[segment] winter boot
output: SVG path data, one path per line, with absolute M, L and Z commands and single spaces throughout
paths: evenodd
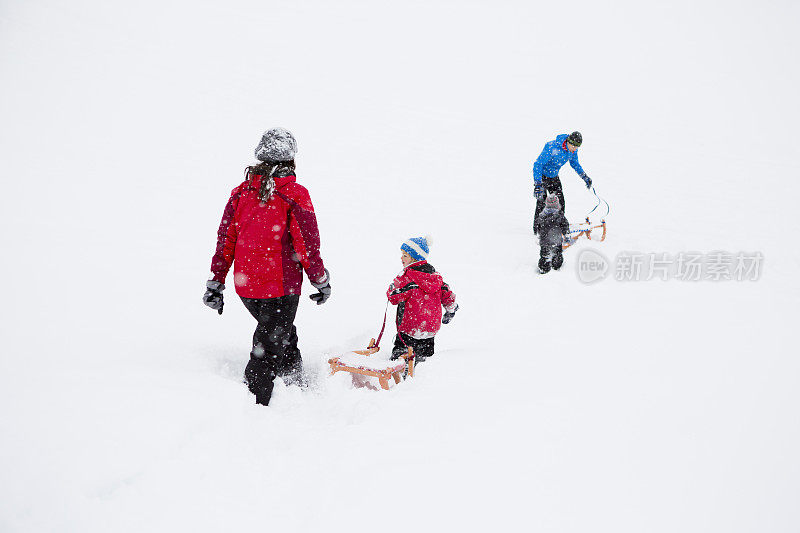
M 549 252 L 546 249 L 546 247 L 542 247 L 541 250 L 540 259 L 538 263 L 539 273 L 544 274 L 550 271 L 551 267 L 550 256 Z
M 552 268 L 557 271 L 562 267 L 563 263 L 563 255 L 562 251 L 559 246 L 553 253 L 553 256 L 551 260 Z
M 257 358 L 252 356 L 245 369 L 244 377 L 250 392 L 256 396 L 256 403 L 265 406 L 269 405 L 274 385 L 275 374 L 268 362 L 263 358 Z

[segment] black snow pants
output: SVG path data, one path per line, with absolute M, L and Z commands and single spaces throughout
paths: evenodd
M 564 195 L 562 189 L 562 185 L 559 177 L 549 178 L 543 176 L 541 181 L 545 192 L 541 200 L 537 199 L 535 208 L 534 225 L 544 207 L 545 201 L 548 194 L 556 194 L 559 199 L 561 206 L 561 211 L 566 213 Z
M 291 382 L 304 383 L 302 360 L 300 352 L 297 346 L 298 340 L 296 328 L 293 324 L 299 303 L 300 295 L 289 295 L 280 297 L 261 299 L 241 298 L 245 306 L 258 323 L 253 336 L 253 344 L 244 377 L 249 389 L 256 397 L 256 404 L 268 405 L 272 393 L 274 377 L 278 376 L 286 378 Z
M 407 353 L 408 347 L 413 348 L 415 363 L 423 362 L 429 357 L 433 356 L 434 352 L 434 338 L 416 339 L 405 334 L 398 332 L 395 338 L 391 359 L 394 360 L 399 358 L 403 355 Z
M 563 264 L 563 252 L 562 247 L 559 243 L 558 245 L 542 245 L 540 248 L 540 259 L 538 265 L 541 273 L 546 273 L 550 271 L 551 267 L 555 270 L 559 270 Z

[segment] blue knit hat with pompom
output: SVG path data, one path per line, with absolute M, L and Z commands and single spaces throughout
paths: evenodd
M 432 237 L 427 235 L 424 237 L 408 238 L 401 246 L 401 250 L 409 254 L 414 259 L 417 261 L 421 261 L 426 260 L 430 252 L 430 247 L 432 244 Z

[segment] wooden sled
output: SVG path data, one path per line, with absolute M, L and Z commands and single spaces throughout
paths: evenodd
M 399 384 L 406 369 L 408 370 L 408 376 L 414 377 L 414 356 L 413 349 L 408 347 L 408 352 L 395 361 L 372 359 L 374 360 L 365 359 L 381 349 L 376 345 L 375 338 L 371 340 L 366 350 L 357 350 L 344 355 L 328 359 L 332 375 L 341 370 L 352 374 L 378 378 L 381 388 L 385 390 L 389 389 L 389 378 L 394 379 L 395 384 Z
M 587 239 L 601 242 L 605 240 L 607 231 L 606 222 L 604 218 L 599 225 L 592 225 L 588 216 L 583 224 L 577 225 L 576 229 L 570 231 L 569 237 L 565 239 L 562 245 L 562 250 L 565 250 L 574 244 L 582 236 L 586 236 Z M 599 238 L 595 237 L 594 240 L 591 235 L 592 231 L 598 228 L 602 228 L 602 233 Z

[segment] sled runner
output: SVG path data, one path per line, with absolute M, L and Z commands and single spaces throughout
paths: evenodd
M 585 236 L 589 240 L 600 242 L 605 240 L 607 232 L 605 217 L 610 213 L 610 207 L 608 202 L 598 196 L 593 186 L 592 191 L 596 197 L 598 202 L 592 210 L 586 215 L 585 222 L 578 224 L 570 224 L 570 231 L 564 238 L 562 245 L 562 250 L 565 250 L 574 244 L 581 236 Z M 604 203 L 606 207 L 606 212 L 601 220 L 599 224 L 594 224 L 590 221 L 590 217 L 601 204 Z
M 359 376 L 377 377 L 382 389 L 389 390 L 389 378 L 394 380 L 395 384 L 399 384 L 406 374 L 410 377 L 414 377 L 414 355 L 413 348 L 407 346 L 407 353 L 395 360 L 391 360 L 384 356 L 376 355 L 380 349 L 379 344 L 385 328 L 388 305 L 387 301 L 387 309 L 385 313 L 383 325 L 377 339 L 372 338 L 366 350 L 355 350 L 328 360 L 332 375 L 341 370 L 352 374 L 353 384 L 359 387 L 366 386 L 374 389 L 363 378 L 359 379 Z
M 339 371 L 344 371 L 353 374 L 378 378 L 381 388 L 385 390 L 389 389 L 388 379 L 393 379 L 395 384 L 399 384 L 407 367 L 409 376 L 414 377 L 414 360 L 413 349 L 409 347 L 408 352 L 398 359 L 393 361 L 379 356 L 373 356 L 381 349 L 377 345 L 375 339 L 372 339 L 366 350 L 357 350 L 329 359 L 329 363 L 332 375 Z M 354 384 L 360 382 L 354 377 Z

